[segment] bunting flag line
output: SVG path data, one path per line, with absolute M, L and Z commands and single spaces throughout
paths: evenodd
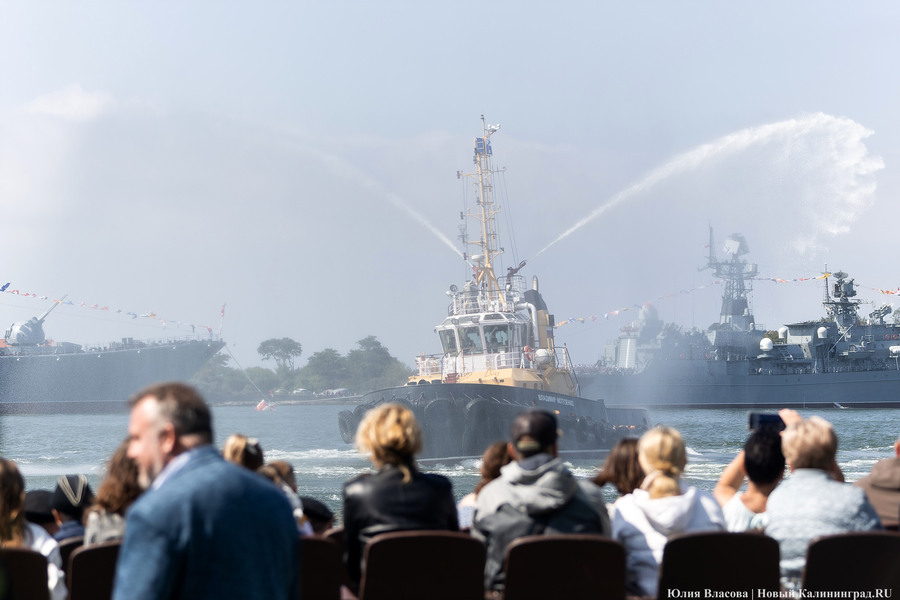
M 80 308 L 87 308 L 126 316 L 133 320 L 138 318 L 138 316 L 155 320 L 161 324 L 163 330 L 165 330 L 169 324 L 174 324 L 178 329 L 182 325 L 191 328 L 192 333 L 196 332 L 195 325 L 190 323 L 180 321 L 164 319 L 151 310 L 147 313 L 139 313 L 132 311 L 125 312 L 123 309 L 111 309 L 109 305 L 101 305 L 98 301 L 88 306 L 87 301 L 83 301 L 77 304 L 71 300 L 55 299 L 51 301 L 61 305 L 76 306 Z M 21 297 L 33 298 L 47 301 L 49 297 L 45 295 L 38 296 L 37 294 L 28 292 L 23 293 L 18 289 L 9 289 L 11 282 L 8 282 L 0 287 L 0 292 L 15 295 Z M 200 325 L 204 328 L 212 335 L 213 331 L 213 327 L 204 325 Z M 223 304 L 221 310 L 222 317 L 224 318 L 225 304 Z

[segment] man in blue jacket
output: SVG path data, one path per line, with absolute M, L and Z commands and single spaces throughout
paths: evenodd
M 119 556 L 113 596 L 115 600 L 146 600 L 157 598 L 295 600 L 299 583 L 300 541 L 289 503 L 281 490 L 257 474 L 226 462 L 212 445 L 211 411 L 195 390 L 177 382 L 148 387 L 134 397 L 129 425 L 129 456 L 137 463 L 141 485 L 147 490 L 127 513 L 125 538 Z

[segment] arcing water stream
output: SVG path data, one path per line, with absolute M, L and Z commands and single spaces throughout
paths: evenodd
M 872 196 L 876 186 L 874 181 L 865 177 L 884 167 L 881 157 L 869 155 L 863 140 L 874 132 L 847 118 L 815 113 L 798 118 L 746 129 L 725 136 L 680 155 L 649 173 L 640 181 L 621 191 L 566 231 L 537 253 L 532 260 L 566 237 L 625 201 L 646 191 L 665 179 L 694 169 L 715 159 L 739 152 L 755 145 L 772 144 L 775 161 L 785 161 L 788 154 L 799 152 L 802 163 L 799 169 L 814 170 L 818 173 L 812 184 L 826 193 L 807 193 L 805 199 L 810 216 L 819 230 L 834 234 L 847 232 L 850 224 Z M 794 243 L 800 252 L 817 244 L 813 234 Z

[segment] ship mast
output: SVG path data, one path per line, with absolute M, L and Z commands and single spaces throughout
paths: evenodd
M 457 178 L 468 177 L 473 179 L 478 209 L 474 212 L 470 211 L 466 216 L 476 219 L 480 225 L 480 240 L 464 240 L 464 244 L 478 246 L 477 254 L 468 255 L 475 272 L 475 282 L 479 290 L 485 293 L 488 298 L 497 298 L 505 305 L 504 289 L 499 286 L 494 270 L 494 261 L 505 251 L 498 246 L 496 216 L 501 211 L 495 204 L 493 197 L 492 174 L 504 172 L 505 168 L 493 170 L 490 137 L 499 130 L 500 125 L 487 125 L 482 114 L 483 133 L 481 137 L 476 137 L 474 156 L 475 172 L 469 173 L 457 172 Z
M 720 315 L 720 325 L 726 325 L 741 331 L 747 331 L 756 327 L 750 310 L 747 296 L 748 290 L 744 282 L 757 276 L 758 272 L 757 265 L 753 264 L 748 265 L 746 261 L 741 260 L 741 256 L 749 252 L 749 247 L 741 234 L 737 233 L 728 236 L 725 242 L 725 252 L 731 254 L 731 260 L 717 261 L 715 253 L 713 231 L 710 225 L 710 238 L 708 264 L 699 270 L 713 269 L 716 277 L 723 279 L 725 284 Z

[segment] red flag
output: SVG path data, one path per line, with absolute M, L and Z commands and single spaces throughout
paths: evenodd
M 225 315 L 225 308 L 226 304 L 223 304 L 221 311 L 221 316 L 224 317 Z

